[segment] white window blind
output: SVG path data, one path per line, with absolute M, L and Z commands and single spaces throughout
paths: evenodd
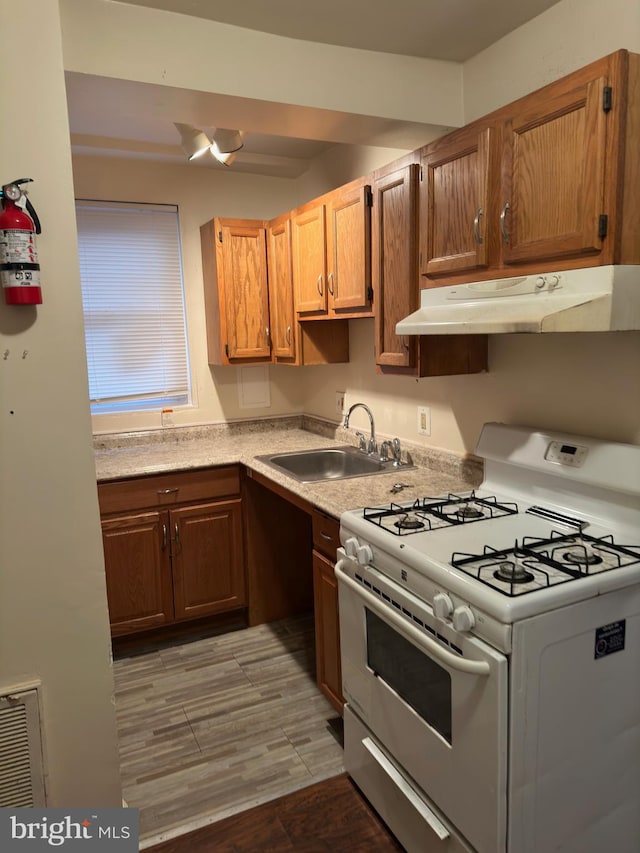
M 141 205 L 77 201 L 76 206 L 80 267 L 91 404 L 93 413 L 137 410 L 190 404 L 190 383 L 177 207 L 168 205 Z

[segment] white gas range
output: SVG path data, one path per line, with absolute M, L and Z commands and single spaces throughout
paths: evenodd
M 345 709 L 345 761 L 347 768 L 408 850 L 531 853 L 598 853 L 607 846 L 624 853 L 640 850 L 640 677 L 640 447 L 487 423 L 478 442 L 477 454 L 485 459 L 485 480 L 476 492 L 397 503 L 345 513 L 341 518 L 341 544 L 337 568 Z

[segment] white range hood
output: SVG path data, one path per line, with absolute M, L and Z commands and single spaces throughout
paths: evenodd
M 397 335 L 426 335 L 496 333 L 587 332 L 640 329 L 640 264 L 595 267 L 511 278 L 490 280 L 448 287 L 429 288 L 421 290 L 421 307 L 396 325 Z

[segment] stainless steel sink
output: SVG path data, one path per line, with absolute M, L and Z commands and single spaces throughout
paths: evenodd
M 258 456 L 256 458 L 270 466 L 302 482 L 312 482 L 365 476 L 413 467 L 412 465 L 403 465 L 401 469 L 394 466 L 392 461 L 381 462 L 377 457 L 368 455 L 352 446 L 334 447 Z

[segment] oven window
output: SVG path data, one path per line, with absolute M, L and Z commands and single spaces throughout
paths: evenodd
M 380 677 L 433 728 L 443 736 L 448 743 L 452 744 L 451 677 L 447 671 L 395 631 L 376 615 L 365 608 L 367 635 L 367 665 Z

